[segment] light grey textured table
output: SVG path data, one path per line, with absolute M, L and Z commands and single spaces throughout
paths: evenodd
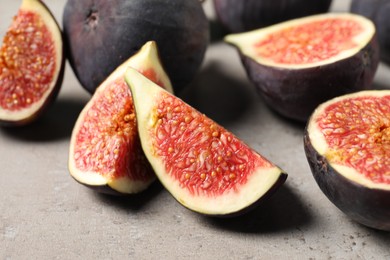
M 213 41 L 209 47 L 204 65 L 193 84 L 181 95 L 189 102 L 236 134 L 254 148 L 287 171 L 289 176 L 284 186 L 268 201 L 249 214 L 233 219 L 213 219 L 196 214 L 180 206 L 158 183 L 142 195 L 128 198 L 115 198 L 97 194 L 74 181 L 68 173 L 67 166 L 69 139 L 74 122 L 89 96 L 80 86 L 69 66 L 66 69 L 65 79 L 58 100 L 41 121 L 28 127 L 17 129 L 0 129 L 0 259 L 204 259 L 390 259 L 390 234 L 369 229 L 351 221 L 324 196 L 313 179 L 304 154 L 302 138 L 303 126 L 284 119 L 271 112 L 258 96 L 246 77 L 235 49 L 219 41 Z M 0 0 L 0 36 L 2 37 L 19 5 L 19 1 Z M 375 87 L 390 88 L 390 69 L 382 64 L 375 79 Z M 60 22 L 65 0 L 46 1 Z M 335 0 L 331 11 L 348 10 L 349 1 Z M 204 4 L 208 15 L 213 16 L 209 0 Z

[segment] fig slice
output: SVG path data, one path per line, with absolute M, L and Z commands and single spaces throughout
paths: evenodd
M 56 98 L 62 83 L 65 63 L 62 38 L 62 34 L 57 22 L 49 9 L 39 0 L 23 0 L 17 13 L 7 31 L 4 37 L 0 51 L 0 124 L 7 126 L 25 125 L 34 121 L 42 115 Z
M 126 72 L 125 79 L 130 88 L 134 101 L 138 129 L 142 147 L 158 178 L 175 199 L 184 206 L 193 211 L 213 216 L 230 216 L 242 213 L 273 192 L 285 181 L 287 174 L 262 156 L 253 150 L 231 133 L 177 97 L 164 90 L 130 67 Z
M 390 90 L 368 90 L 337 97 L 322 104 L 315 110 L 307 124 L 304 137 L 304 147 L 312 173 L 320 188 L 329 199 L 342 211 L 352 219 L 364 225 L 374 228 L 390 231 Z
M 69 171 L 72 177 L 79 182 L 102 193 L 118 195 L 138 193 L 146 189 L 155 179 L 155 175 L 142 150 L 136 125 L 133 102 L 130 92 L 124 80 L 124 73 L 130 65 L 167 90 L 172 91 L 171 83 L 160 62 L 156 42 L 150 41 L 143 46 L 140 51 L 126 61 L 115 70 L 97 89 L 90 100 L 81 112 L 75 124 L 71 137 L 69 153 Z
M 318 105 L 334 97 L 370 88 L 379 63 L 379 50 L 374 23 L 362 16 L 346 13 L 328 13 L 299 18 L 245 33 L 227 35 L 224 40 L 237 48 L 249 78 L 265 101 L 270 107 L 285 117 L 300 121 L 306 122 L 309 116 Z

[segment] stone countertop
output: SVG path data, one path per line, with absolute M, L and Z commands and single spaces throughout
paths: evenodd
M 289 176 L 284 186 L 270 199 L 248 214 L 233 219 L 219 219 L 202 216 L 186 209 L 177 203 L 157 182 L 145 193 L 132 197 L 112 197 L 98 194 L 74 181 L 69 175 L 67 167 L 69 141 L 72 129 L 78 114 L 90 97 L 81 87 L 67 64 L 64 82 L 59 97 L 46 115 L 35 124 L 22 128 L 0 129 L 0 259 L 390 259 L 390 233 L 369 229 L 350 220 L 333 205 L 322 193 L 312 177 L 303 149 L 303 125 L 294 123 L 276 115 L 265 105 L 248 80 L 235 50 L 219 40 L 214 40 L 209 46 L 204 64 L 193 84 L 182 93 L 182 97 L 194 106 L 233 132 L 255 149 L 285 170 Z M 0 36 L 2 37 L 18 7 L 19 1 L 0 0 Z M 377 88 L 390 88 L 390 68 L 381 63 L 374 83 Z M 65 0 L 46 1 L 60 23 Z M 334 0 L 332 11 L 348 10 L 349 0 Z M 208 15 L 212 15 L 210 0 L 204 4 Z

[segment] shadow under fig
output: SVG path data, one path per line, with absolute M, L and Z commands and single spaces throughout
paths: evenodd
M 137 194 L 118 196 L 105 194 L 96 192 L 92 190 L 90 191 L 93 195 L 97 197 L 99 201 L 109 206 L 125 210 L 134 211 L 138 211 L 140 210 L 151 201 L 155 199 L 163 190 L 162 184 L 157 180 L 144 191 Z
M 48 109 L 44 115 L 36 121 L 28 125 L 17 127 L 5 127 L 0 130 L 12 138 L 35 142 L 52 141 L 67 138 L 71 136 L 71 133 L 79 114 L 85 105 L 85 101 L 81 100 L 62 99 L 58 98 Z
M 309 211 L 299 200 L 299 199 L 285 183 L 284 185 L 277 190 L 272 196 L 250 211 L 243 215 L 230 218 L 214 218 L 208 217 L 205 219 L 217 228 L 235 232 L 252 233 L 262 233 L 283 231 L 290 230 L 294 230 L 310 224 L 312 220 L 312 217 Z
M 251 98 L 252 93 L 251 88 L 247 86 L 249 83 L 240 81 L 235 78 L 228 75 L 219 67 L 217 63 L 212 63 L 202 69 L 190 86 L 188 86 L 185 90 L 178 94 L 178 96 L 195 108 L 207 116 L 220 124 L 225 124 L 235 120 L 244 114 L 249 107 L 252 101 Z

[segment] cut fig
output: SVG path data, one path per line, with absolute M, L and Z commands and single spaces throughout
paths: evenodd
M 342 211 L 352 219 L 362 224 L 373 228 L 390 231 L 390 90 L 369 90 L 337 97 L 322 104 L 316 109 L 308 122 L 305 132 L 304 145 L 307 158 L 314 177 L 324 194 Z
M 315 108 L 320 104 L 334 97 L 371 88 L 371 84 L 379 63 L 379 53 L 374 24 L 363 16 L 343 13 L 329 13 L 292 20 L 254 31 L 238 34 L 233 34 L 226 36 L 225 41 L 237 47 L 250 80 L 252 81 L 259 93 L 270 107 L 285 117 L 301 121 L 306 121 Z
M 278 23 L 295 18 L 322 13 L 328 12 L 331 4 L 332 0 L 275 0 L 271 1 L 267 0 L 213 0 L 217 20 L 230 32 L 235 33 L 247 31 L 260 28 Z
M 124 80 L 124 73 L 130 65 L 167 90 L 172 91 L 172 87 L 170 81 L 162 67 L 159 59 L 157 47 L 155 42 L 147 42 L 140 51 L 129 59 L 115 70 L 98 88 L 79 116 L 73 130 L 70 143 L 69 158 L 69 171 L 72 177 L 82 184 L 95 189 L 100 192 L 110 194 L 133 194 L 145 190 L 155 179 L 155 175 L 142 150 L 137 129 L 133 101 L 129 90 Z
M 228 131 L 175 96 L 162 89 L 132 68 L 129 68 L 125 75 L 125 79 L 130 88 L 134 101 L 138 129 L 140 136 L 142 147 L 157 176 L 161 182 L 179 203 L 196 212 L 216 216 L 227 216 L 241 213 L 272 193 L 284 182 L 287 176 L 282 170 L 254 151 Z
M 201 4 L 199 0 L 124 0 L 112 1 L 100 0 L 90 1 L 68 0 L 65 6 L 63 17 L 64 36 L 70 64 L 81 84 L 88 92 L 93 93 L 98 85 L 118 66 L 135 53 L 147 41 L 155 40 L 158 46 L 162 63 L 169 77 L 176 92 L 178 92 L 190 83 L 198 71 L 203 60 L 209 40 L 209 32 L 208 21 Z
M 390 33 L 389 35 L 390 27 L 390 16 L 388 15 L 390 12 L 390 1 L 386 0 L 353 0 L 351 3 L 351 12 L 359 14 L 364 16 L 372 20 L 376 26 L 377 31 L 380 50 L 381 59 L 388 64 L 390 64 Z
M 44 3 L 39 0 L 23 0 L 19 9 L 4 37 L 0 51 L 0 124 L 7 126 L 25 125 L 34 121 L 42 115 L 56 98 L 63 80 L 64 66 L 64 58 L 62 38 L 62 34 L 58 25 L 54 17 Z

